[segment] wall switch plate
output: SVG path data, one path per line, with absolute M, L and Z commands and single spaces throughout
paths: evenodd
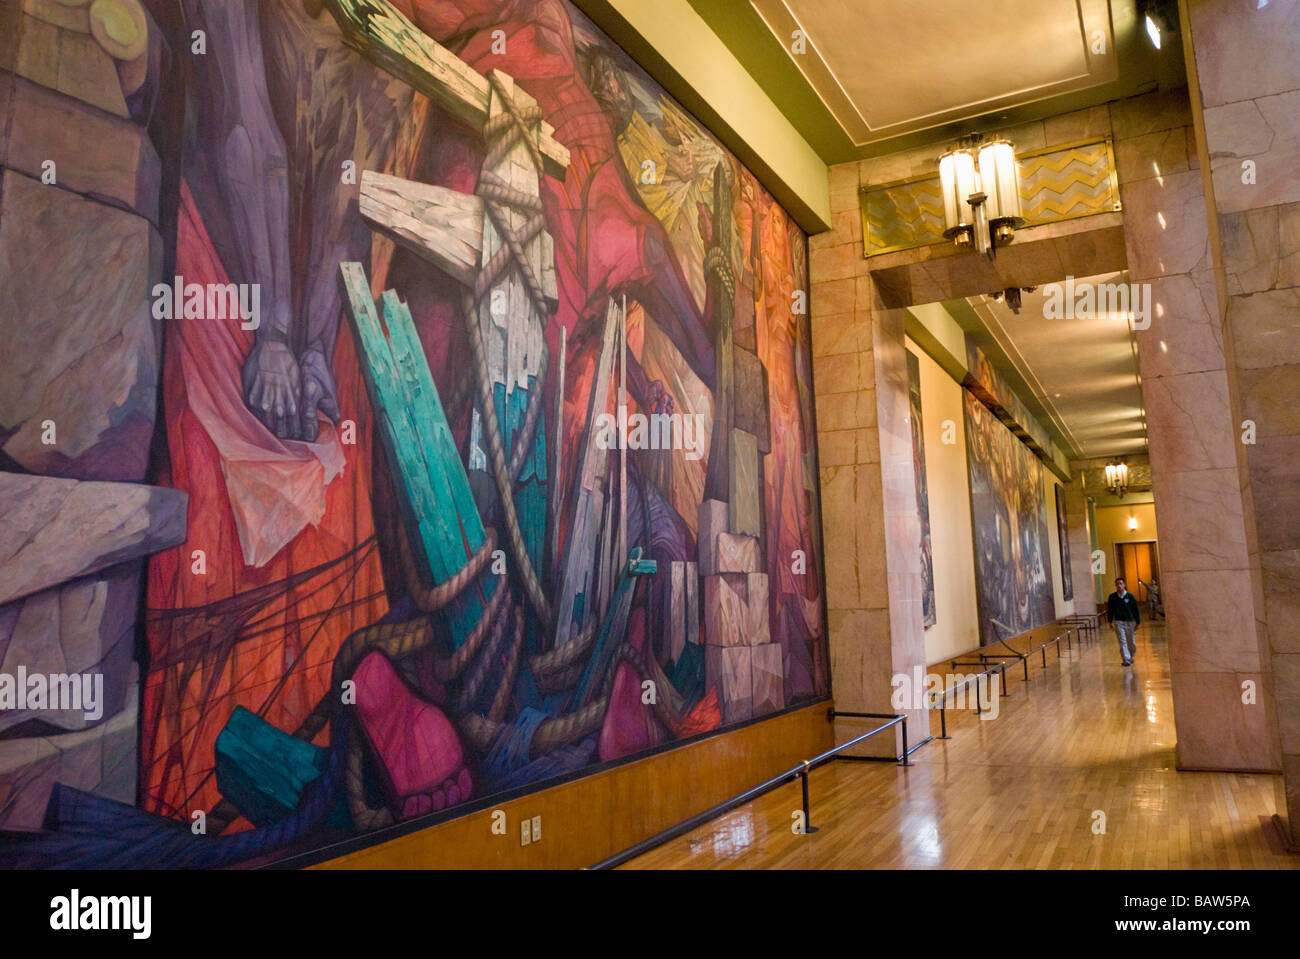
M 521 822 L 521 846 L 527 846 L 532 840 L 532 832 L 530 820 L 525 818 Z
M 531 832 L 532 842 L 536 843 L 541 840 L 541 828 L 542 816 L 536 815 L 531 818 Z

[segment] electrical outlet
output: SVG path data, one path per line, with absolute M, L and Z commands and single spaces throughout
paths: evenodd
M 542 816 L 536 815 L 531 818 L 531 832 L 532 842 L 536 843 L 541 840 L 541 832 Z
M 526 818 L 521 821 L 521 846 L 527 846 L 532 840 L 532 836 L 531 821 Z

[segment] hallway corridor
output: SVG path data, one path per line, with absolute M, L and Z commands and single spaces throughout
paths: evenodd
M 972 712 L 948 712 L 949 741 L 935 740 L 915 752 L 910 769 L 883 763 L 831 762 L 810 774 L 811 822 L 821 830 L 809 836 L 793 835 L 791 814 L 800 808 L 798 784 L 786 786 L 634 861 L 628 868 L 1299 868 L 1300 856 L 1287 855 L 1269 818 L 1275 812 L 1277 776 L 1176 771 L 1166 626 L 1142 624 L 1135 666 L 1123 668 L 1113 632 L 1103 627 L 1100 642 L 1064 650 L 1060 663 L 1049 649 L 1045 671 L 1037 654 L 1032 658 L 1027 689 L 1019 667 L 1007 670 L 1009 691 L 995 719 L 979 721 Z M 939 733 L 938 715 L 932 714 L 934 735 Z

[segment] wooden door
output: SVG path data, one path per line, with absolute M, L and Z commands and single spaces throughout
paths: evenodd
M 1146 603 L 1149 598 L 1147 584 L 1159 579 L 1158 558 L 1154 541 L 1128 542 L 1115 544 L 1116 556 L 1116 576 L 1125 578 L 1128 590 L 1134 594 L 1140 603 Z

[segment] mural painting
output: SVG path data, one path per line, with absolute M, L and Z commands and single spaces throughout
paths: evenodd
M 532 788 L 829 695 L 807 321 L 807 238 L 751 173 L 573 6 L 560 0 L 109 0 L 48 20 L 21 13 L 13 129 L 0 195 L 0 290 L 46 338 L 46 349 L 0 366 L 3 521 L 40 531 L 0 556 L 0 673 L 94 673 L 104 681 L 98 711 L 9 707 L 0 713 L 0 866 L 220 867 L 265 863 L 399 823 L 427 822 L 510 789 Z M 41 156 L 62 170 L 43 182 Z M 93 19 L 112 5 L 112 31 Z
M 968 390 L 963 390 L 975 554 L 976 587 L 981 641 L 983 646 L 1053 621 L 1055 613 L 1050 571 L 1047 513 L 1041 461 Z
M 908 350 L 907 359 L 911 427 L 914 469 L 916 480 L 917 506 L 921 532 L 920 552 L 921 556 L 923 625 L 926 629 L 936 623 L 934 571 L 931 543 L 929 500 L 925 458 L 921 397 L 919 358 Z
M 1073 599 L 1072 573 L 1071 572 L 1068 533 L 1064 490 L 1061 486 L 1054 484 L 1059 544 L 1063 589 L 1063 598 L 1067 603 Z

